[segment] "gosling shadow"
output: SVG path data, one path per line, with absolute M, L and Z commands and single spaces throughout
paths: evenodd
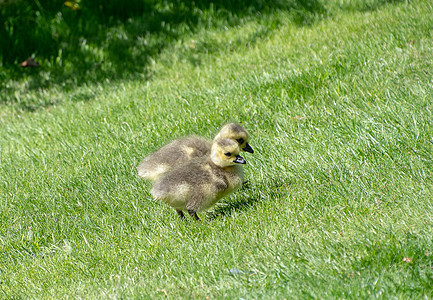
M 264 202 L 268 200 L 281 197 L 287 193 L 287 188 L 290 184 L 289 179 L 275 178 L 269 181 L 263 182 L 255 182 L 251 180 L 245 182 L 242 186 L 236 193 L 236 197 L 231 199 L 231 201 L 226 201 L 218 204 L 213 210 L 206 213 L 206 218 L 209 220 L 213 220 L 220 217 L 229 216 L 235 212 L 242 212 L 247 210 L 254 206 L 259 202 Z

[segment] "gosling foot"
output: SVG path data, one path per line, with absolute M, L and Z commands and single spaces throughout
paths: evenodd
M 176 210 L 177 213 L 181 219 L 184 219 L 185 217 L 182 210 Z
M 189 213 L 191 217 L 195 218 L 196 221 L 200 221 L 200 219 L 197 214 L 196 211 L 192 210 L 188 210 L 188 214 Z

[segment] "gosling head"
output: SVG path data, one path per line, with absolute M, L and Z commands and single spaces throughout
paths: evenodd
M 240 164 L 245 164 L 246 160 L 239 155 L 240 149 L 238 142 L 228 138 L 221 138 L 214 141 L 212 145 L 211 154 L 211 159 L 215 165 L 223 168 Z
M 234 123 L 229 123 L 222 127 L 222 128 L 215 138 L 214 140 L 216 140 L 222 138 L 228 138 L 234 140 L 238 143 L 241 150 L 242 151 L 251 152 L 249 153 L 254 153 L 254 151 L 250 145 L 248 144 L 249 140 L 249 135 L 248 133 L 243 127 L 238 124 Z

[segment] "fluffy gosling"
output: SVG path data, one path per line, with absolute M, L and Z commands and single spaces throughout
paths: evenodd
M 181 164 L 194 158 L 203 157 L 207 157 L 211 152 L 211 143 L 204 139 L 197 137 L 188 137 L 175 140 L 144 158 L 137 168 L 138 174 L 139 176 L 151 181 L 155 181 L 168 171 Z M 223 138 L 229 138 L 234 140 L 239 144 L 240 150 L 254 153 L 252 147 L 248 144 L 249 140 L 249 134 L 243 127 L 235 123 L 232 123 L 224 125 L 214 140 L 217 140 Z
M 169 205 L 173 207 L 181 218 L 185 218 L 183 212 L 185 210 L 193 217 L 197 220 L 201 220 L 196 213 L 206 210 L 216 203 L 221 198 L 235 191 L 242 184 L 243 176 L 243 169 L 241 165 L 246 163 L 245 159 L 239 156 L 240 149 L 238 143 L 231 139 L 223 138 L 214 141 L 211 148 L 211 154 L 205 157 L 194 159 L 182 164 L 168 172 L 156 181 L 151 191 L 151 195 L 158 200 L 164 201 Z

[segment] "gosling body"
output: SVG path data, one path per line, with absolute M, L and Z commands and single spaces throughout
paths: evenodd
M 195 158 L 208 157 L 211 151 L 211 147 L 212 143 L 202 138 L 193 136 L 175 140 L 144 158 L 137 168 L 138 175 L 143 178 L 151 181 L 155 181 L 167 172 L 177 166 Z M 214 141 L 225 138 L 229 138 L 237 142 L 241 151 L 254 152 L 251 146 L 248 144 L 249 140 L 249 134 L 243 127 L 235 123 L 230 123 L 223 126 L 214 139 Z
M 185 162 L 195 158 L 209 156 L 211 148 L 211 143 L 204 139 L 197 137 L 188 137 L 175 140 L 147 156 L 137 167 L 138 175 L 146 179 L 153 181 L 157 180 L 158 178 L 169 170 Z
M 213 142 L 211 153 L 208 157 L 197 158 L 182 164 L 168 172 L 156 181 L 151 191 L 151 193 L 154 198 L 165 202 L 176 210 L 180 217 L 184 218 L 183 211 L 186 211 L 197 220 L 199 220 L 197 213 L 208 209 L 225 196 L 235 191 L 242 184 L 243 178 L 243 169 L 241 165 L 247 163 L 239 154 L 240 149 L 238 143 L 230 139 L 220 139 Z

